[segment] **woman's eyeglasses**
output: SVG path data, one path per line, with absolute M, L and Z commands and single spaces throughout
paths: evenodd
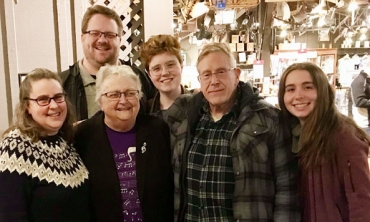
M 50 104 L 51 102 L 51 100 L 53 100 L 57 103 L 60 103 L 65 102 L 66 96 L 64 93 L 59 93 L 61 94 L 57 94 L 53 96 L 55 97 L 41 96 L 35 99 L 29 98 L 24 99 L 27 100 L 36 101 L 36 103 L 40 106 L 46 106 Z
M 139 90 L 127 90 L 129 91 L 121 92 L 110 92 L 104 93 L 101 95 L 106 97 L 110 100 L 118 100 L 120 99 L 122 95 L 124 95 L 126 99 L 134 99 L 135 97 L 139 92 Z

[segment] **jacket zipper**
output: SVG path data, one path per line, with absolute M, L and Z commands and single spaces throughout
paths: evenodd
M 350 161 L 346 162 L 348 163 L 349 175 L 349 177 L 352 189 L 354 193 L 356 192 L 355 189 L 353 182 L 353 180 L 351 170 L 351 165 Z

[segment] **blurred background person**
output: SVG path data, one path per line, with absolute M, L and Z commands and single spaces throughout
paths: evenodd
M 370 114 L 369 116 L 370 110 L 370 60 L 367 60 L 363 69 L 353 80 L 351 84 L 352 102 L 352 112 L 353 118 L 358 125 L 369 133 L 370 133 Z
M 162 222 L 173 221 L 173 200 L 174 196 L 173 189 L 173 175 L 171 164 L 170 136 L 168 126 L 159 118 L 147 115 L 138 115 L 139 109 L 139 101 L 142 95 L 140 80 L 130 67 L 124 66 L 103 66 L 97 74 L 96 100 L 100 105 L 102 111 L 77 126 L 75 145 L 89 171 L 91 186 L 91 194 L 92 218 L 97 221 L 106 222 L 121 221 L 145 221 Z
M 325 74 L 319 67 L 311 63 L 296 63 L 287 68 L 281 77 L 278 94 L 279 102 L 284 117 L 289 123 L 293 137 L 293 144 L 292 151 L 298 155 L 300 166 L 300 174 L 299 187 L 303 212 L 302 222 L 344 222 L 355 221 L 368 222 L 370 217 L 370 177 L 368 157 L 370 138 L 351 118 L 340 113 L 336 108 L 334 91 Z
M 90 221 L 88 207 L 88 190 L 87 186 L 88 172 L 82 161 L 70 143 L 72 139 L 74 118 L 71 104 L 67 101 L 58 75 L 46 69 L 39 68 L 30 72 L 22 82 L 20 86 L 19 103 L 16 108 L 13 126 L 6 131 L 0 147 L 0 221 Z
M 81 39 L 84 55 L 82 59 L 78 61 L 60 74 L 63 82 L 63 87 L 66 92 L 68 97 L 74 106 L 78 120 L 82 120 L 92 117 L 100 108 L 95 100 L 96 92 L 96 74 L 100 68 L 106 64 L 115 65 L 120 65 L 122 64 L 129 65 L 129 63 L 119 59 L 119 54 L 121 43 L 121 37 L 123 34 L 123 27 L 122 22 L 118 14 L 113 10 L 107 7 L 98 5 L 88 8 L 83 17 L 81 27 Z M 142 109 L 148 100 L 154 96 L 155 89 L 147 75 L 134 65 L 130 66 L 139 77 L 143 86 Z
M 163 118 L 163 112 L 169 108 L 177 97 L 181 95 L 189 92 L 186 88 L 181 85 L 181 77 L 183 66 L 183 62 L 181 54 L 181 48 L 180 44 L 176 38 L 170 35 L 157 35 L 150 38 L 141 46 L 140 57 L 145 64 L 145 69 L 154 85 L 158 91 L 153 99 L 149 100 L 148 105 L 148 112 L 157 116 Z

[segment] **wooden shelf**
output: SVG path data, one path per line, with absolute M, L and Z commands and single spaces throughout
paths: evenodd
M 235 65 L 241 69 L 252 69 L 253 68 L 253 64 L 248 64 L 238 63 Z
M 315 51 L 316 51 L 318 55 L 327 54 L 337 54 L 337 50 L 339 49 L 336 48 L 308 48 L 307 50 L 308 52 Z M 275 50 L 274 53 L 276 55 L 280 52 L 297 52 L 300 50 L 296 49 L 294 50 Z
M 359 54 L 370 53 L 370 48 L 338 48 L 338 55 L 353 54 Z

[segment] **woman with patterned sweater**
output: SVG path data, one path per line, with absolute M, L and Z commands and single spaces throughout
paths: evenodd
M 88 194 L 87 186 L 88 172 L 82 161 L 70 143 L 73 132 L 73 126 L 74 118 L 70 111 L 71 107 L 64 94 L 60 79 L 58 75 L 46 69 L 35 69 L 28 74 L 20 87 L 19 103 L 15 111 L 14 125 L 6 131 L 0 145 L 0 221 L 76 221 L 80 222 L 89 221 Z

